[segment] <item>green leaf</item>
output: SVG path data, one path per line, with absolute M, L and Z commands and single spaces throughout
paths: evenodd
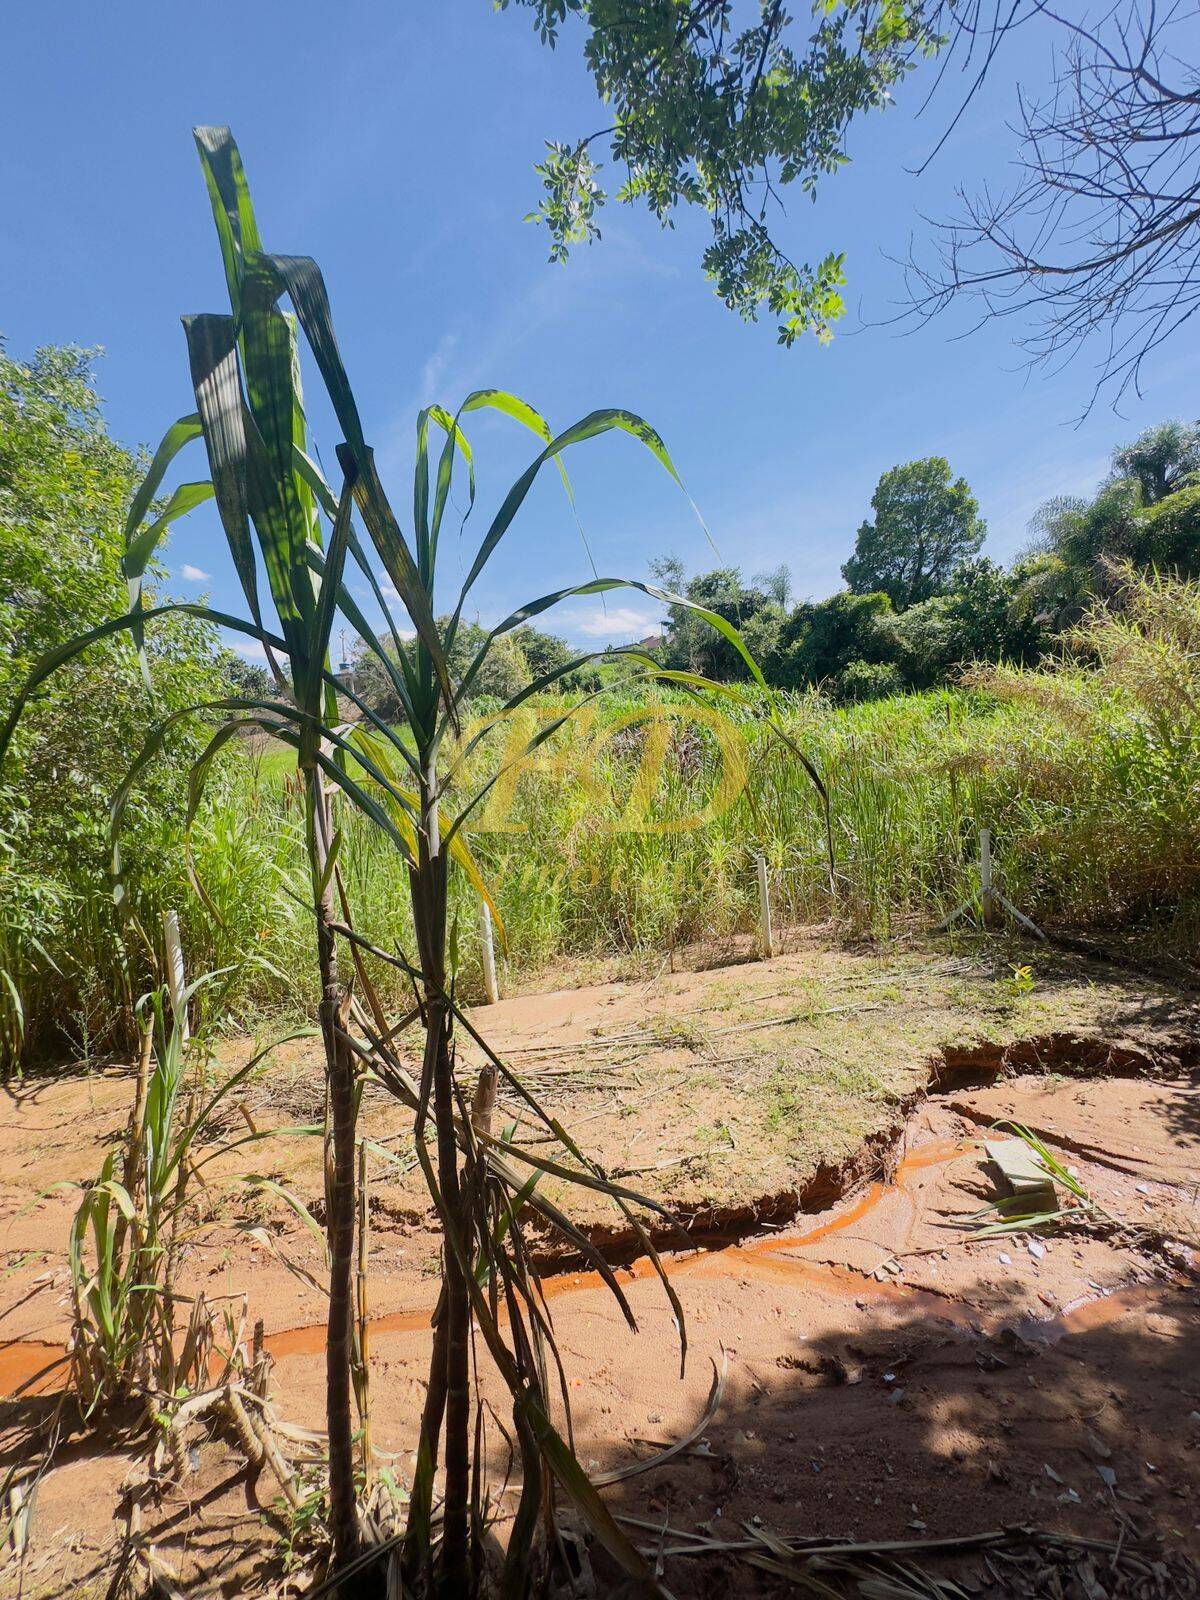
M 128 547 L 136 530 L 145 518 L 165 474 L 178 452 L 189 442 L 202 434 L 201 418 L 194 413 L 176 421 L 165 433 L 153 457 L 149 468 L 134 494 L 126 517 L 125 528 L 125 542 Z
M 187 491 L 195 492 L 205 487 L 211 494 L 211 486 L 187 485 L 175 491 L 166 512 L 155 520 L 148 532 L 141 527 L 166 472 L 180 450 L 201 434 L 201 419 L 197 413 L 177 420 L 167 431 L 156 451 L 149 468 L 134 494 L 125 520 L 122 570 L 129 588 L 130 610 L 141 609 L 141 580 L 154 549 L 173 517 L 181 516 L 206 497 L 203 493 L 193 499 Z M 149 679 L 144 652 L 144 638 L 136 626 L 132 634 L 143 676 L 149 687 Z
M 614 430 L 626 432 L 644 445 L 682 489 L 682 481 L 659 435 L 644 419 L 627 410 L 611 408 L 592 412 L 552 440 L 513 485 L 484 538 L 465 581 L 454 614 L 455 623 L 461 614 L 467 595 L 523 503 L 542 466 L 570 446 Z
M 183 318 L 191 375 L 202 425 L 215 499 L 230 552 L 253 621 L 260 624 L 256 561 L 250 528 L 248 497 L 248 454 L 244 417 L 245 407 L 238 367 L 235 322 L 228 316 L 205 315 Z
M 366 444 L 359 415 L 338 348 L 324 280 L 312 258 L 262 254 L 253 263 L 254 293 L 273 303 L 283 291 L 289 295 L 316 361 L 356 466 L 355 497 L 375 548 L 406 608 L 418 636 L 428 653 L 445 698 L 450 699 L 451 687 L 442 642 L 433 616 L 431 596 L 423 587 L 417 565 L 383 491 L 372 452 Z
M 245 256 L 261 250 L 261 243 L 239 150 L 228 126 L 198 126 L 193 132 L 213 210 L 234 316 L 240 315 Z

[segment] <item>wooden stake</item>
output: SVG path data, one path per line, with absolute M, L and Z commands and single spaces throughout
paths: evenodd
M 368 1269 L 369 1247 L 369 1200 L 367 1150 L 365 1142 L 360 1140 L 358 1148 L 358 1242 L 356 1296 L 357 1301 L 359 1358 L 360 1365 L 359 1388 L 362 1463 L 365 1483 L 370 1481 L 372 1454 L 370 1408 Z
M 482 951 L 482 964 L 485 993 L 488 1003 L 495 1003 L 500 999 L 496 970 L 492 919 L 490 909 L 486 901 L 481 898 L 479 920 Z
M 985 927 L 994 926 L 999 920 L 999 911 L 993 886 L 993 871 L 990 829 L 984 828 L 980 830 L 980 895 L 982 916 Z
M 757 854 L 757 870 L 759 901 L 759 944 L 761 957 L 768 960 L 775 952 L 766 860 L 762 853 Z

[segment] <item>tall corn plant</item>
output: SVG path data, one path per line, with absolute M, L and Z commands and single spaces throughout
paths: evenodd
M 458 739 L 461 708 L 498 638 L 566 597 L 620 588 L 626 580 L 598 579 L 534 599 L 494 627 L 456 683 L 447 667 L 467 600 L 544 466 L 560 463 L 565 448 L 617 429 L 634 437 L 679 481 L 661 439 L 643 420 L 624 410 L 597 410 L 556 436 L 534 409 L 501 390 L 472 393 L 455 415 L 433 406 L 419 414 L 411 536 L 403 533 L 379 478 L 338 348 L 324 282 L 314 260 L 264 250 L 236 144 L 226 128 L 199 128 L 195 136 L 221 248 L 230 310 L 183 318 L 196 410 L 169 428 L 129 509 L 125 563 L 131 609 L 42 659 L 0 733 L 0 757 L 30 694 L 61 664 L 100 638 L 127 630 L 140 650 L 145 627 L 172 610 L 200 615 L 263 644 L 277 687 L 267 698 L 232 696 L 179 711 L 152 728 L 113 806 L 114 839 L 132 786 L 184 715 L 200 715 L 217 724 L 189 779 L 189 823 L 216 755 L 238 732 L 258 727 L 295 749 L 303 791 L 332 1145 L 327 1201 L 330 1271 L 326 1378 L 334 1570 L 346 1573 L 360 1560 L 350 1397 L 357 1065 L 388 1085 L 414 1115 L 414 1146 L 444 1233 L 443 1272 L 404 1557 L 408 1585 L 454 1598 L 477 1590 L 483 1580 L 485 1415 L 473 1394 L 470 1366 L 472 1321 L 510 1390 L 523 1485 L 501 1580 L 505 1595 L 526 1594 L 538 1577 L 538 1531 L 556 1480 L 627 1572 L 649 1579 L 645 1561 L 611 1517 L 573 1455 L 566 1384 L 559 1381 L 567 1437 L 551 1422 L 550 1372 L 560 1372 L 550 1319 L 525 1249 L 520 1218 L 528 1206 L 591 1258 L 633 1326 L 633 1316 L 613 1272 L 566 1216 L 536 1191 L 543 1171 L 612 1196 L 651 1253 L 683 1335 L 683 1312 L 635 1208 L 652 1203 L 606 1178 L 488 1048 L 455 999 L 447 884 L 452 858 L 483 888 L 465 845 L 464 826 L 491 786 L 464 793 L 463 762 L 486 729 L 464 746 Z M 439 544 L 455 469 L 467 475 L 468 511 L 476 496 L 472 458 L 461 419 L 485 407 L 499 411 L 537 436 L 534 460 L 507 493 L 482 537 L 449 617 L 434 620 Z M 370 817 L 407 863 L 416 941 L 413 952 L 373 950 L 353 928 L 338 866 L 343 805 Z M 211 498 L 216 504 L 246 603 L 245 617 L 191 604 L 145 605 L 141 580 L 170 521 Z M 387 725 L 330 674 L 328 641 L 340 611 L 387 672 L 405 716 L 401 730 Z M 400 967 L 412 982 L 424 1039 L 419 1076 L 408 1074 L 362 959 L 369 952 Z M 336 486 L 328 485 L 310 450 L 299 373 L 298 333 L 303 333 L 341 431 Z M 499 1077 L 558 1142 L 561 1159 L 493 1136 L 490 1119 Z M 175 455 L 197 438 L 204 442 L 210 475 L 157 500 Z M 462 1028 L 483 1049 L 488 1063 L 470 1106 L 456 1074 L 455 1035 Z M 344 581 L 347 561 L 359 568 L 384 616 L 387 645 L 369 624 Z M 637 582 L 645 594 L 695 610 L 734 644 L 761 685 L 761 677 L 735 630 L 718 615 Z M 585 655 L 528 685 L 501 714 L 593 657 Z M 387 606 L 377 560 L 408 616 L 402 629 Z M 355 703 L 361 719 L 354 730 L 338 724 L 337 694 Z M 538 730 L 529 750 L 553 734 L 569 713 Z M 434 1481 L 441 1463 L 441 1516 L 434 1517 Z M 366 1003 L 352 997 L 346 951 Z M 635 670 L 654 673 L 653 662 L 632 652 Z M 115 883 L 121 896 L 119 851 L 114 847 Z M 697 687 L 688 674 L 657 674 Z M 260 562 L 269 595 L 259 598 Z

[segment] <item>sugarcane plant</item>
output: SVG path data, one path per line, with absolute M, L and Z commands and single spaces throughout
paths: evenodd
M 652 1582 L 648 1564 L 608 1511 L 573 1454 L 569 1402 L 549 1315 L 521 1231 L 527 1210 L 558 1231 L 599 1271 L 632 1327 L 633 1313 L 609 1264 L 537 1186 L 543 1173 L 607 1194 L 625 1215 L 657 1269 L 686 1350 L 683 1313 L 639 1212 L 662 1208 L 607 1178 L 483 1040 L 457 998 L 449 878 L 452 862 L 487 896 L 467 844 L 467 824 L 498 774 L 469 793 L 466 762 L 498 719 L 600 653 L 591 651 L 531 682 L 467 740 L 460 713 L 498 638 L 563 600 L 628 586 L 697 612 L 734 645 L 769 703 L 769 692 L 736 630 L 717 614 L 647 584 L 597 576 L 519 607 L 492 629 L 456 682 L 449 664 L 468 598 L 544 466 L 554 465 L 571 495 L 561 458 L 566 448 L 615 430 L 633 438 L 679 481 L 659 434 L 631 411 L 599 409 L 557 434 L 531 406 L 499 389 L 473 392 L 455 413 L 430 405 L 418 415 L 411 538 L 402 531 L 377 472 L 337 344 L 324 280 L 314 260 L 264 250 L 237 146 L 226 128 L 194 131 L 223 257 L 229 311 L 183 318 L 196 409 L 168 429 L 130 506 L 125 537 L 130 609 L 39 661 L 0 734 L 0 758 L 28 698 L 53 670 L 99 639 L 126 631 L 140 653 L 146 628 L 175 610 L 204 618 L 263 646 L 276 688 L 264 696 L 232 695 L 178 711 L 152 727 L 113 806 L 115 893 L 124 898 L 118 825 L 134 783 L 186 715 L 210 719 L 211 737 L 189 774 L 189 826 L 218 753 L 241 732 L 263 730 L 295 750 L 304 803 L 330 1132 L 326 1198 L 329 1269 L 326 1396 L 333 1571 L 343 1579 L 380 1561 L 379 1549 L 364 1551 L 357 1510 L 352 1392 L 356 1099 L 368 1074 L 389 1088 L 412 1114 L 413 1145 L 443 1232 L 442 1279 L 407 1527 L 398 1546 L 405 1589 L 456 1598 L 484 1587 L 487 1513 L 485 1412 L 472 1385 L 472 1328 L 509 1387 L 521 1488 L 499 1580 L 505 1596 L 528 1594 L 545 1572 L 554 1484 L 567 1495 L 626 1572 Z M 486 407 L 533 433 L 537 451 L 489 521 L 449 615 L 435 616 L 440 542 L 454 478 L 465 476 L 468 515 L 475 499 L 474 466 L 463 418 Z M 415 948 L 380 950 L 355 929 L 339 863 L 344 807 L 369 817 L 408 864 Z M 174 519 L 213 499 L 247 606 L 245 616 L 185 602 L 149 603 L 143 585 L 155 552 Z M 381 719 L 329 668 L 330 635 L 339 613 L 386 672 L 404 714 L 398 728 Z M 421 1069 L 409 1071 L 370 977 L 371 960 L 394 963 L 412 981 Z M 332 485 L 311 448 L 300 379 L 300 333 L 313 357 L 341 435 Z M 559 1145 L 555 1155 L 492 1130 L 499 1084 Z M 181 449 L 203 439 L 210 475 L 163 496 L 164 477 Z M 457 1069 L 456 1038 L 465 1030 L 487 1062 L 470 1097 Z M 624 651 L 629 674 L 703 688 L 694 674 L 661 672 L 648 655 Z M 385 623 L 375 631 L 345 581 L 348 562 L 359 570 Z M 563 713 L 538 728 L 526 750 L 553 736 L 576 708 L 564 701 Z M 563 1426 L 552 1421 L 551 1373 L 557 1373 Z M 353 726 L 339 721 L 339 695 L 358 713 Z M 407 614 L 402 625 L 388 606 L 384 582 Z M 260 562 L 271 610 L 258 592 Z
M 183 1018 L 191 998 L 221 975 L 209 974 L 193 982 L 169 1005 L 164 989 L 153 989 L 136 1006 L 140 1038 L 134 1094 L 124 1139 L 104 1159 L 94 1178 L 86 1184 L 71 1225 L 68 1247 L 73 1306 L 69 1391 L 88 1417 L 110 1404 L 140 1397 L 152 1421 L 169 1421 L 171 1406 L 192 1391 L 213 1385 L 237 1367 L 241 1340 L 230 1307 L 220 1311 L 202 1294 L 181 1295 L 178 1284 L 181 1256 L 193 1232 L 190 1222 L 191 1192 L 211 1160 L 279 1132 L 309 1133 L 305 1127 L 213 1139 L 216 1123 L 230 1096 L 261 1068 L 276 1044 L 269 1045 L 213 1085 L 202 1086 L 188 1066 L 205 1048 L 195 1034 L 186 1035 Z M 308 1036 L 306 1028 L 277 1043 Z M 284 1191 L 293 1207 L 301 1203 Z

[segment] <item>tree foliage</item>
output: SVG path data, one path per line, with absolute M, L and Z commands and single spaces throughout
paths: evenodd
M 1200 474 L 1200 424 L 1172 420 L 1147 429 L 1132 444 L 1118 449 L 1113 456 L 1113 477 L 1135 479 L 1141 491 L 1143 505 L 1148 507 L 1194 482 Z
M 769 663 L 777 643 L 778 628 L 785 614 L 777 599 L 758 586 L 746 584 L 737 568 L 719 568 L 686 581 L 681 561 L 672 557 L 652 562 L 651 571 L 661 586 L 686 598 L 690 606 L 676 604 L 668 608 L 669 636 L 663 656 L 665 666 L 725 681 L 748 677 L 742 657 L 725 638 L 715 632 L 691 606 L 700 606 L 735 627 L 760 665 L 770 675 Z
M 59 1018 L 73 1009 L 86 1014 L 94 962 L 107 960 L 122 942 L 108 890 L 107 809 L 141 737 L 151 700 L 128 642 L 108 639 L 47 683 L 26 716 L 0 783 L 0 872 L 7 880 L 0 919 L 0 962 L 13 984 L 0 983 L 0 1055 L 34 1050 L 45 1042 L 24 1033 L 22 995 L 35 975 L 9 966 L 5 951 L 20 917 L 25 951 L 41 946 L 39 960 L 63 991 Z M 0 719 L 6 713 L 36 658 L 127 607 L 122 569 L 124 516 L 142 463 L 107 433 L 91 374 L 95 350 L 41 348 L 25 363 L 0 350 Z M 175 617 L 149 643 L 160 711 L 214 697 L 225 689 L 212 629 L 193 618 Z M 129 817 L 142 873 L 153 878 L 170 819 L 182 815 L 186 797 L 181 772 L 162 767 L 138 785 Z M 184 758 L 199 749 L 196 734 L 182 730 L 177 748 Z
M 1062 639 L 1099 600 L 1115 600 L 1131 572 L 1151 570 L 1181 578 L 1200 577 L 1200 428 L 1168 420 L 1113 451 L 1111 472 L 1092 497 L 1060 497 L 1045 503 L 1033 521 L 1031 547 L 1008 569 L 978 554 L 985 531 L 974 496 L 941 457 L 908 463 L 883 474 L 872 501 L 876 519 L 860 528 L 854 553 L 842 569 L 849 587 L 822 600 L 790 605 L 791 578 L 786 565 L 747 582 L 735 566 L 688 577 L 677 557 L 655 563 L 654 572 L 665 587 L 735 623 L 773 686 L 795 689 L 817 688 L 842 702 L 953 683 L 973 662 L 1030 666 Z M 683 605 L 673 605 L 662 652 L 666 666 L 726 680 L 746 679 L 744 664 Z
M 957 566 L 979 553 L 986 531 L 976 500 L 964 478 L 954 478 L 945 457 L 929 457 L 894 467 L 882 475 L 871 500 L 875 519 L 860 525 L 854 553 L 841 570 L 852 593 L 886 592 L 899 611 L 943 591 Z
M 1046 632 L 1035 616 L 1015 605 L 1022 579 L 987 559 L 981 558 L 962 563 L 951 576 L 946 590 L 895 615 L 880 631 L 887 642 L 888 661 L 895 664 L 905 688 L 928 688 L 952 680 L 963 666 L 975 662 L 1000 662 L 1022 665 L 1035 661 L 1046 643 Z
M 814 200 L 820 183 L 847 163 L 847 134 L 855 118 L 887 106 L 914 66 L 942 53 L 920 110 L 933 100 L 957 57 L 967 88 L 933 144 L 940 151 L 1014 32 L 1046 40 L 1046 89 L 1022 83 L 1017 92 L 1015 181 L 975 192 L 963 186 L 957 215 L 934 229 L 932 258 L 921 243 L 909 257 L 910 309 L 919 317 L 939 312 L 961 297 L 975 298 L 991 316 L 1020 316 L 1033 327 L 1021 340 L 1035 361 L 1073 354 L 1094 335 L 1101 336 L 1098 383 L 1136 384 L 1145 355 L 1176 336 L 1200 303 L 1200 78 L 1194 66 L 1194 7 L 1123 0 L 1078 16 L 1039 0 L 824 0 L 793 13 L 779 0 L 743 8 L 725 0 L 494 0 L 530 9 L 541 41 L 553 47 L 567 24 L 582 30 L 586 63 L 610 118 L 597 132 L 547 144 L 541 204 L 533 215 L 551 234 L 551 259 L 564 260 L 573 245 L 599 237 L 598 215 L 606 202 L 599 146 L 624 173 L 617 200 L 643 204 L 666 227 L 684 206 L 706 211 L 713 232 L 702 262 L 724 303 L 752 321 L 765 310 L 778 318 L 779 341 L 790 346 L 804 331 L 824 340 L 843 311 L 844 257 L 835 247 L 798 262 L 781 238 L 782 201 L 792 185 Z
M 1051 499 L 1040 508 L 1032 524 L 1034 544 L 1022 571 L 1021 608 L 1058 630 L 1080 619 L 1094 596 L 1111 597 L 1119 580 L 1117 568 L 1124 565 L 1190 578 L 1200 575 L 1200 494 L 1196 482 L 1200 461 L 1200 433 L 1194 425 L 1172 420 L 1146 430 L 1133 442 L 1114 451 L 1110 476 L 1091 498 L 1074 496 Z
M 676 209 L 693 206 L 708 214 L 712 232 L 702 263 L 723 302 L 749 321 L 765 311 L 778 319 L 779 342 L 789 346 L 806 331 L 825 341 L 843 309 L 844 255 L 830 250 L 814 262 L 797 260 L 779 244 L 770 221 L 781 191 L 793 185 L 814 200 L 820 181 L 846 164 L 845 135 L 854 116 L 890 105 L 894 88 L 920 58 L 935 51 L 942 40 L 921 0 L 826 0 L 795 18 L 780 0 L 761 0 L 756 18 L 744 21 L 730 0 L 498 0 L 529 8 L 541 41 L 553 46 L 569 19 L 585 29 L 584 59 L 612 122 L 585 137 L 551 142 L 539 168 L 543 197 L 533 217 L 549 229 L 552 260 L 565 260 L 572 246 L 599 237 L 598 213 L 607 200 L 595 147 L 607 141 L 610 159 L 625 175 L 615 198 L 644 205 L 663 226 L 670 226 Z

